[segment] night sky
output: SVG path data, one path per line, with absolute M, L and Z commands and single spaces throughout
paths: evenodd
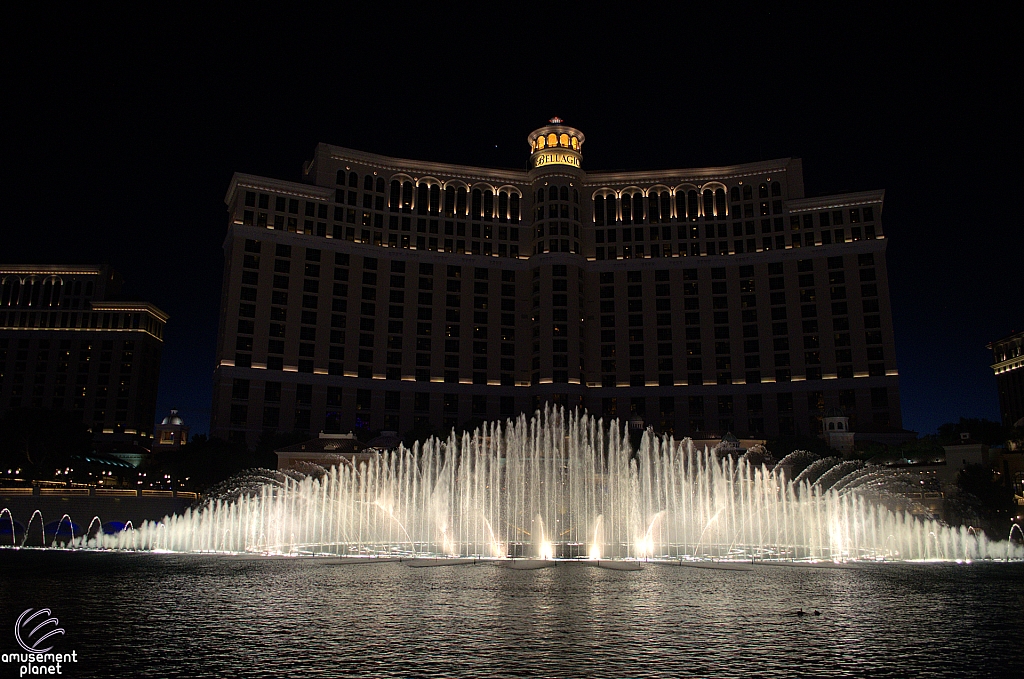
M 296 181 L 318 141 L 403 158 L 495 167 L 526 168 L 528 133 L 556 114 L 585 133 L 584 168 L 639 170 L 713 166 L 787 157 L 803 158 L 807 196 L 885 188 L 884 226 L 905 428 L 925 434 L 962 416 L 999 419 L 995 382 L 985 344 L 1024 326 L 1024 225 L 1021 218 L 1020 109 L 1021 57 L 1014 31 L 1022 17 L 990 9 L 977 21 L 957 13 L 859 11 L 843 16 L 731 8 L 708 14 L 667 12 L 638 4 L 595 15 L 567 3 L 549 3 L 520 16 L 509 11 L 467 12 L 293 14 L 290 4 L 260 15 L 248 9 L 204 17 L 173 8 L 162 16 L 136 16 L 88 7 L 75 16 L 53 9 L 12 16 L 4 30 L 4 217 L 0 232 L 0 263 L 108 263 L 122 274 L 130 297 L 150 301 L 169 313 L 157 413 L 176 406 L 193 432 L 207 431 L 226 225 L 224 194 L 233 171 Z

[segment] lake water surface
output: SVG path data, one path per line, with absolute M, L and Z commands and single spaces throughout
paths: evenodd
M 25 608 L 49 608 L 66 632 L 52 650 L 77 653 L 78 663 L 63 666 L 63 676 L 84 677 L 709 677 L 1024 677 L 1024 564 L 874 564 L 852 569 L 818 569 L 760 565 L 749 571 L 735 572 L 650 564 L 636 572 L 610 571 L 572 562 L 536 571 L 514 571 L 489 564 L 412 569 L 400 563 L 337 565 L 306 560 L 237 560 L 197 555 L 78 553 L 0 549 L 0 653 L 19 653 L 12 626 Z M 17 677 L 17 665 L 0 665 L 0 675 Z

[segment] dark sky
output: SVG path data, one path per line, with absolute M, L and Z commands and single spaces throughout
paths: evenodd
M 855 9 L 844 15 L 759 10 L 667 11 L 645 3 L 594 14 L 567 3 L 548 3 L 521 15 L 510 10 L 462 12 L 295 13 L 287 3 L 261 14 L 248 9 L 202 17 L 176 9 L 144 17 L 89 7 L 76 14 L 50 9 L 12 16 L 4 29 L 4 220 L 0 230 L 0 261 L 7 263 L 108 263 L 123 274 L 131 296 L 153 302 L 169 313 L 157 413 L 177 406 L 195 433 L 207 429 L 227 212 L 222 200 L 234 170 L 295 181 L 318 141 L 404 158 L 487 166 L 525 168 L 527 134 L 555 114 L 587 134 L 584 168 L 644 170 L 722 165 L 785 157 L 803 157 L 807 196 L 882 188 L 904 425 L 925 434 L 960 416 L 998 418 L 997 398 L 985 343 L 1024 326 L 1024 226 L 1021 219 L 1021 107 L 1010 102 L 1021 91 L 1020 15 L 989 8 L 982 20 L 949 13 Z

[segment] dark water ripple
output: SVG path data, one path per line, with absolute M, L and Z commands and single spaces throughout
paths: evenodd
M 1021 636 L 1024 625 L 1024 564 L 875 565 L 849 570 L 760 567 L 746 573 L 650 565 L 640 572 L 607 571 L 573 563 L 537 571 L 514 571 L 486 565 L 411 569 L 400 564 L 340 565 L 279 561 L 236 561 L 203 556 L 87 554 L 0 551 L 0 653 L 17 651 L 10 626 L 24 608 L 50 607 L 68 633 L 54 651 L 77 650 L 82 662 L 65 670 L 65 676 L 210 677 L 795 677 L 1024 677 Z M 823 615 L 799 617 L 793 614 L 800 607 Z

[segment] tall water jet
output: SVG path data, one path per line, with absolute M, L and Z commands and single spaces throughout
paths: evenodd
M 603 515 L 598 515 L 595 525 L 592 542 L 590 544 L 590 548 L 587 556 L 592 560 L 601 560 L 601 546 L 603 543 L 603 534 L 602 529 L 603 519 Z

